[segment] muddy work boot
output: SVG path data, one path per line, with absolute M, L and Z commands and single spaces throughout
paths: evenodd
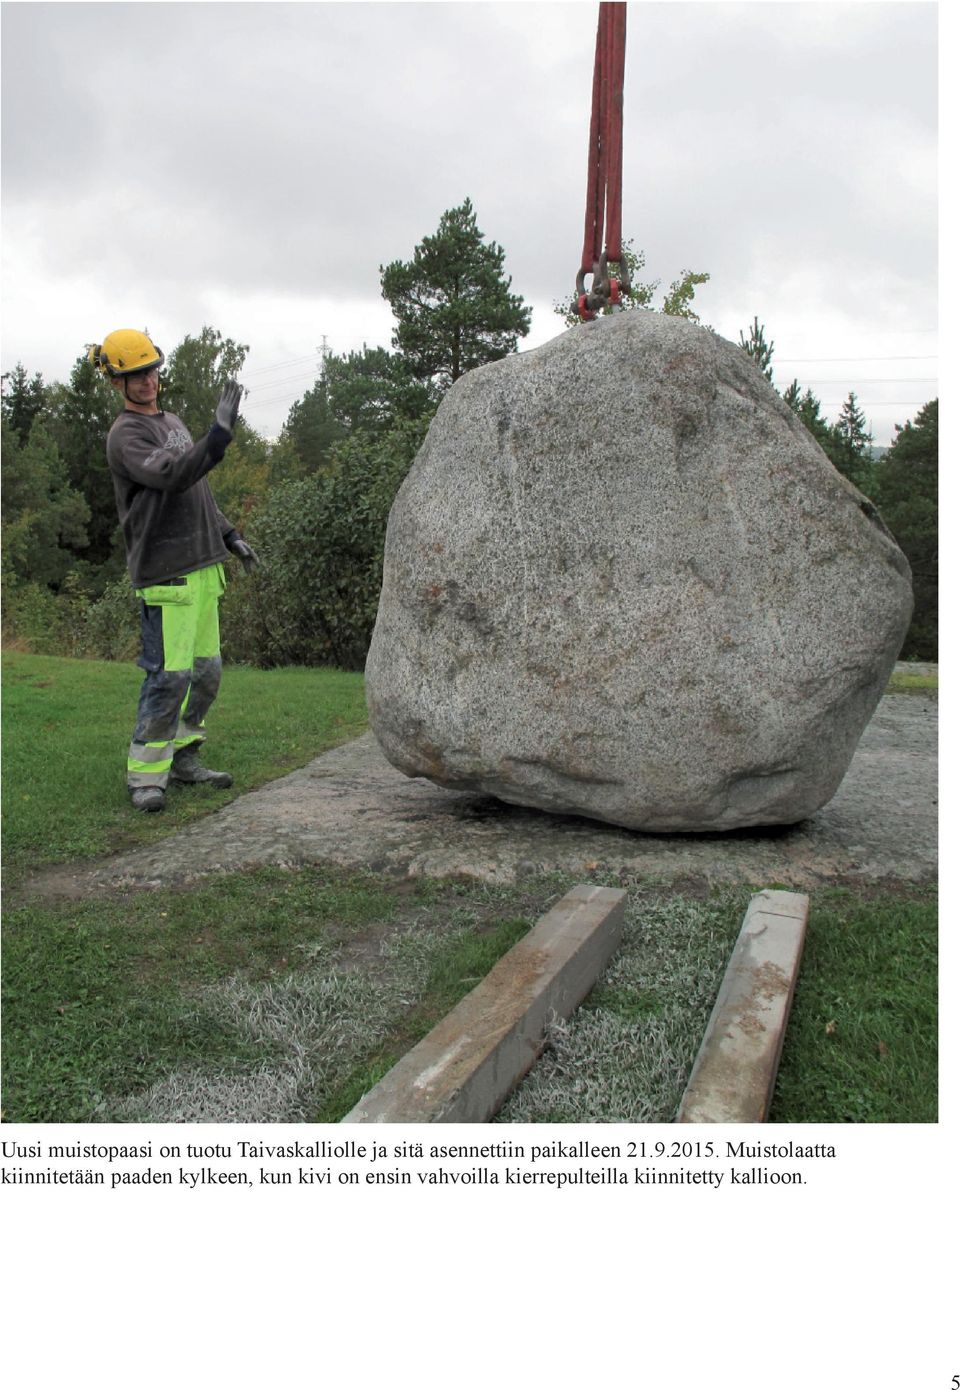
M 165 793 L 162 788 L 155 786 L 146 786 L 131 789 L 131 798 L 134 809 L 145 812 L 158 812 L 163 810 L 165 806 Z
M 170 776 L 176 782 L 187 784 L 204 784 L 220 790 L 232 786 L 233 778 L 229 773 L 216 771 L 205 768 L 200 762 L 198 750 L 194 747 L 177 751 L 173 759 Z

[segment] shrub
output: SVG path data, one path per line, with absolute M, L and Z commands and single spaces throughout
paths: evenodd
M 426 431 L 429 416 L 402 423 L 379 438 L 359 433 L 337 447 L 332 471 L 278 485 L 246 529 L 262 563 L 251 579 L 230 585 L 221 611 L 224 657 L 266 667 L 282 665 L 333 665 L 353 671 L 363 666 L 377 612 L 382 574 L 383 545 L 389 510 Z
M 5 645 L 43 655 L 85 657 L 113 660 L 135 659 L 139 649 L 139 618 L 138 603 L 128 579 L 124 576 L 108 585 L 100 599 L 93 601 L 79 576 L 71 571 L 57 592 L 44 585 L 18 581 L 8 575 L 4 583 L 3 638 Z
M 107 586 L 101 598 L 86 607 L 77 636 L 78 655 L 110 660 L 133 660 L 139 654 L 140 638 L 139 604 L 128 577 L 124 575 Z
M 3 645 L 46 655 L 68 655 L 69 651 L 66 617 L 66 607 L 51 590 L 42 584 L 19 581 L 8 574 L 4 576 L 3 601 Z

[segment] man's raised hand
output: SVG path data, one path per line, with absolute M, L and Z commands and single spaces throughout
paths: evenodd
M 215 418 L 215 423 L 232 435 L 236 421 L 243 392 L 243 388 L 234 380 L 229 380 L 224 388 L 216 409 Z

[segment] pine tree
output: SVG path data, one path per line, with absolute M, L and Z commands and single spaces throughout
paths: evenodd
M 750 331 L 749 337 L 745 338 L 741 329 L 740 336 L 740 345 L 753 360 L 766 379 L 772 383 L 773 377 L 772 362 L 775 343 L 771 340 L 768 344 L 765 337 L 765 325 L 760 325 L 755 315 Z M 795 380 L 793 385 L 799 389 Z
M 418 419 L 434 405 L 429 387 L 412 377 L 404 357 L 380 347 L 370 349 L 365 344 L 362 351 L 328 357 L 325 364 L 325 375 L 330 408 L 335 419 L 349 433 L 363 431 L 369 434 L 379 434 L 392 428 L 398 419 Z
M 938 399 L 923 405 L 912 423 L 896 427 L 896 439 L 879 466 L 875 497 L 884 519 L 910 562 L 913 578 L 915 605 L 913 619 L 903 647 L 904 656 L 936 661 L 938 649 Z
M 329 461 L 332 448 L 344 435 L 345 431 L 334 416 L 329 402 L 326 376 L 322 373 L 315 384 L 290 408 L 284 428 L 284 436 L 290 443 L 298 461 L 292 476 L 305 477 L 323 470 Z
M 783 400 L 795 413 L 800 414 L 802 395 L 798 381 L 795 377 L 791 384 L 783 393 Z
M 487 243 L 478 227 L 470 199 L 443 214 L 437 232 L 416 246 L 412 262 L 395 261 L 380 269 L 382 293 L 389 302 L 397 322 L 392 342 L 405 360 L 414 379 L 431 384 L 440 393 L 467 371 L 516 351 L 517 339 L 529 332 L 531 313 L 520 296 L 510 293 L 511 280 L 503 274 L 505 250 L 495 242 Z
M 27 443 L 34 420 L 42 413 L 45 405 L 45 390 L 41 374 L 37 372 L 29 379 L 25 366 L 19 360 L 14 369 L 3 377 L 2 414 L 18 443 L 22 447 Z
M 829 447 L 832 442 L 832 435 L 830 425 L 822 414 L 820 401 L 808 387 L 795 408 L 802 422 L 813 437 L 829 456 Z
M 857 403 L 856 394 L 851 390 L 843 405 L 840 415 L 832 430 L 832 448 L 828 451 L 834 465 L 859 489 L 872 497 L 875 486 L 875 473 L 870 448 L 873 439 L 867 428 L 865 418 Z
M 860 490 L 870 497 L 874 497 L 876 485 L 876 470 L 871 451 L 872 438 L 866 428 L 866 422 L 857 404 L 855 394 L 851 390 L 836 424 L 830 425 L 823 415 L 820 402 L 809 387 L 803 393 L 796 378 L 783 393 L 783 400 L 797 415 L 838 471 L 842 473 Z

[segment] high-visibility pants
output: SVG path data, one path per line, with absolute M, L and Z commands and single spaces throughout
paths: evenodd
M 221 675 L 218 604 L 225 587 L 223 566 L 218 563 L 174 580 L 135 591 L 141 601 L 142 653 L 137 663 L 148 672 L 141 687 L 136 724 L 127 760 L 127 782 L 130 789 L 147 786 L 166 787 L 175 751 L 205 740 L 204 720 L 218 692 Z

